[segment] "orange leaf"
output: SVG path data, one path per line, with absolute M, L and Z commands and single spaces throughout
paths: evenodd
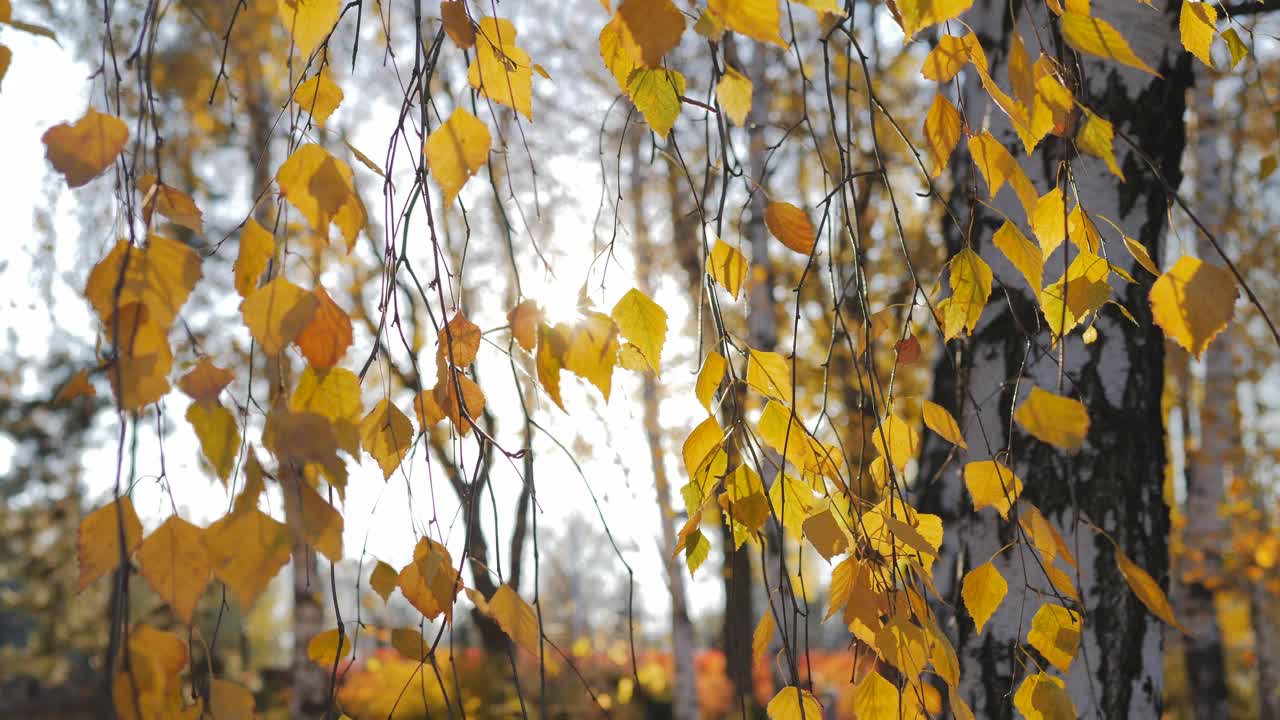
M 296 337 L 295 341 L 313 368 L 324 370 L 332 367 L 340 361 L 352 343 L 352 326 L 350 318 L 344 310 L 334 302 L 322 286 L 318 286 L 312 291 L 316 299 L 314 315 L 311 320 Z

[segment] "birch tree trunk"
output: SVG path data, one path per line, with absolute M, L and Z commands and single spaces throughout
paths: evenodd
M 1026 483 L 1022 497 L 1037 506 L 1062 533 L 1079 564 L 1072 572 L 1083 602 L 1081 649 L 1066 675 L 1066 687 L 1081 718 L 1158 718 L 1163 680 L 1160 624 L 1130 591 L 1115 564 L 1113 547 L 1085 523 L 1103 528 L 1134 562 L 1167 585 L 1169 522 L 1162 489 L 1166 459 L 1161 407 L 1164 337 L 1152 321 L 1147 295 L 1151 281 L 1124 252 L 1109 252 L 1109 261 L 1139 277 L 1138 284 L 1123 284 L 1112 276 L 1113 295 L 1138 321 L 1132 324 L 1112 305 L 1105 306 L 1096 322 L 1097 340 L 1083 344 L 1079 328 L 1055 345 L 1026 282 L 990 241 L 1005 218 L 982 207 L 989 195 L 966 151 L 951 160 L 956 189 L 950 204 L 960 222 L 946 224 L 946 240 L 952 254 L 969 242 L 991 266 L 997 280 L 989 304 L 971 338 L 949 344 L 937 363 L 933 400 L 954 411 L 970 449 L 948 463 L 951 447 L 927 432 L 919 470 L 920 510 L 941 514 L 946 530 L 934 581 L 945 602 L 935 608 L 961 659 L 961 693 L 979 718 L 1012 718 L 1012 697 L 1032 663 L 1026 639 L 1032 615 L 1055 593 L 1026 544 L 996 553 L 1017 538 L 1017 522 L 1004 522 L 991 510 L 975 513 L 961 476 L 962 464 L 1001 456 Z M 1110 22 L 1161 78 L 1088 56 L 1076 56 L 1062 43 L 1057 20 L 1045 7 L 978 0 L 966 18 L 985 47 L 992 77 L 1004 83 L 1014 31 L 1033 55 L 1044 41 L 1045 52 L 1083 73 L 1075 98 L 1116 125 L 1115 154 L 1128 181 L 1117 180 L 1101 161 L 1076 155 L 1071 140 L 1047 135 L 1030 160 L 1002 112 L 992 104 L 971 71 L 966 73 L 959 105 L 973 133 L 986 126 L 1022 166 L 1040 195 L 1057 185 L 1093 216 L 1109 248 L 1120 247 L 1114 230 L 1098 216 L 1107 217 L 1158 257 L 1164 239 L 1168 201 L 1152 170 L 1120 137 L 1131 136 L 1173 188 L 1178 185 L 1185 138 L 1182 118 L 1191 69 L 1177 38 L 1178 5 L 1094 2 L 1093 14 Z M 1092 422 L 1083 448 L 1069 453 L 1036 441 L 1010 420 L 1011 413 L 1033 385 L 1082 400 Z M 1010 587 L 1001 607 L 978 635 L 959 593 L 964 573 L 992 559 Z M 1024 210 L 1007 187 L 994 204 L 1031 237 Z M 1057 281 L 1075 249 L 1067 240 L 1045 269 L 1045 285 Z

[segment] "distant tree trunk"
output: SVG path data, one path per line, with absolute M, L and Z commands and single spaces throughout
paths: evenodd
M 698 716 L 698 702 L 693 661 L 694 651 L 693 628 L 687 605 L 684 569 L 675 552 L 677 537 L 670 482 L 667 473 L 661 420 L 659 414 L 663 388 L 655 374 L 645 373 L 643 380 L 643 424 L 650 455 L 660 519 L 661 550 L 671 602 L 671 630 L 675 672 L 672 708 L 675 720 L 695 720 Z M 647 167 L 643 157 L 646 134 L 637 130 L 632 133 L 631 184 L 632 225 L 635 242 L 637 283 L 641 291 L 652 297 L 654 292 L 653 275 L 654 246 L 650 237 L 645 198 L 646 178 L 642 168 Z
M 1183 642 L 1189 683 L 1188 692 L 1196 718 L 1223 718 L 1229 714 L 1223 648 L 1211 580 L 1222 581 L 1222 553 L 1228 548 L 1227 529 L 1221 511 L 1231 473 L 1229 456 L 1240 431 L 1235 404 L 1235 377 L 1229 328 L 1207 349 L 1203 359 L 1205 368 L 1201 408 L 1199 447 L 1186 455 L 1185 566 L 1191 581 L 1183 583 L 1179 618 L 1189 632 Z M 1198 73 L 1195 97 L 1198 128 L 1195 146 L 1195 196 L 1200 217 L 1222 242 L 1226 239 L 1222 231 L 1231 200 L 1227 197 L 1225 163 L 1219 151 L 1221 127 L 1212 100 L 1212 80 L 1205 72 Z M 1200 253 L 1209 264 L 1222 265 L 1222 259 L 1206 244 Z
M 975 462 L 1008 450 L 1014 470 L 1025 482 L 1023 498 L 1037 506 L 1063 533 L 1080 566 L 1074 577 L 1085 605 L 1081 648 L 1066 679 L 1067 690 L 1082 718 L 1158 717 L 1163 681 L 1161 625 L 1131 592 L 1117 569 L 1112 546 L 1084 523 L 1103 527 L 1133 561 L 1167 585 L 1169 524 L 1162 488 L 1166 461 L 1162 409 L 1164 337 L 1151 318 L 1148 274 L 1134 284 L 1112 283 L 1114 296 L 1138 321 L 1134 326 L 1111 305 L 1096 320 L 1097 340 L 1084 345 L 1079 328 L 1055 346 L 1023 279 L 989 240 L 1004 218 L 981 207 L 988 195 L 966 151 L 951 158 L 956 191 L 950 202 L 960 221 L 945 226 L 949 252 L 959 251 L 967 238 L 990 264 L 997 279 L 991 301 L 971 338 L 949 344 L 937 364 L 933 399 L 954 411 L 970 448 L 960 459 Z M 1178 187 L 1184 139 L 1183 113 L 1191 69 L 1177 39 L 1178 6 L 1157 10 L 1136 4 L 1094 2 L 1093 13 L 1111 22 L 1141 56 L 1162 73 L 1160 78 L 1088 56 L 1071 57 L 1066 64 L 1085 73 L 1076 98 L 1116 126 L 1115 154 L 1128 180 L 1120 183 L 1099 160 L 1075 155 L 1070 139 L 1046 136 L 1032 160 L 971 72 L 963 87 L 960 105 L 975 132 L 985 124 L 1019 161 L 1040 194 L 1060 183 L 1093 217 L 1106 216 L 1158 257 L 1165 232 L 1168 198 L 1149 168 L 1119 136 L 1130 135 L 1172 187 Z M 993 511 L 974 512 L 950 446 L 928 433 L 920 464 L 920 510 L 941 514 L 946 530 L 934 584 L 946 602 L 935 609 L 954 643 L 961 663 L 961 693 L 979 718 L 1012 718 L 1011 693 L 1018 688 L 1028 663 L 1016 648 L 1024 645 L 1029 617 L 1052 595 L 1051 586 L 1024 546 L 999 554 L 993 562 L 1008 581 L 1008 596 L 979 636 L 962 606 L 959 583 L 967 571 L 989 560 L 1016 537 L 1016 524 L 1003 522 Z M 1004 80 L 1013 30 L 1034 53 L 1036 38 L 1059 44 L 1058 21 L 1043 5 L 1011 5 L 993 0 L 978 0 L 966 18 L 986 47 L 992 77 Z M 1010 413 L 1032 385 L 1082 400 L 1092 423 L 1083 449 L 1068 453 L 1036 441 L 1010 421 Z M 1031 237 L 1023 211 L 1006 188 L 995 203 Z M 1127 253 L 1111 251 L 1109 261 L 1140 276 Z M 1118 247 L 1116 235 L 1105 222 L 1096 221 L 1110 249 Z M 1070 186 L 1056 172 L 1069 160 L 1073 170 Z M 1046 50 L 1065 59 L 1073 54 L 1066 46 L 1049 45 Z M 1055 261 L 1046 271 L 1046 285 L 1062 275 Z M 1069 240 L 1053 256 L 1075 251 Z

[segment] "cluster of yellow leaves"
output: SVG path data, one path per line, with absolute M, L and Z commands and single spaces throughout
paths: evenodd
M 128 629 L 127 665 L 124 649 L 116 660 L 111 691 L 116 716 L 124 720 L 142 720 L 146 718 L 180 718 L 193 720 L 209 716 L 220 718 L 245 718 L 254 716 L 255 703 L 252 693 L 246 688 L 235 683 L 213 678 L 205 695 L 189 705 L 184 703 L 182 674 L 190 656 L 186 643 L 177 635 L 141 623 Z

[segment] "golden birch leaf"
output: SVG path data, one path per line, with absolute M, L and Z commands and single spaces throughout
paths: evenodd
M 54 399 L 55 404 L 61 404 L 68 403 L 80 397 L 96 397 L 96 390 L 89 380 L 87 369 L 81 369 L 74 374 L 58 391 Z
M 912 717 L 902 713 L 902 691 L 873 668 L 856 686 L 853 693 L 853 702 L 856 718 L 895 718 Z M 806 710 L 806 718 L 810 715 Z
M 164 397 L 170 389 L 168 375 L 172 365 L 173 357 L 164 331 L 151 321 L 147 307 L 137 303 L 121 306 L 108 325 L 108 333 L 118 334 L 117 353 L 105 370 L 120 406 L 126 410 L 137 410 Z
M 288 527 L 255 508 L 246 508 L 234 512 L 213 523 L 205 530 L 205 541 L 211 557 L 214 575 L 225 584 L 235 597 L 243 611 L 248 611 L 271 580 L 289 560 L 294 539 Z
M 1123 239 L 1126 248 L 1134 259 L 1146 270 L 1157 277 L 1161 274 L 1157 265 L 1150 256 L 1145 246 L 1138 241 L 1125 235 Z
M 628 81 L 633 71 L 640 68 L 640 64 L 627 49 L 623 42 L 623 22 L 621 18 L 615 15 L 611 21 L 605 25 L 599 36 L 599 48 L 601 57 L 605 66 L 614 78 L 620 90 L 627 92 Z
M 1228 28 L 1222 34 L 1222 38 L 1226 42 L 1231 58 L 1230 69 L 1234 70 L 1237 65 L 1248 55 L 1248 48 L 1240 37 L 1235 28 Z
M 718 237 L 706 262 L 706 272 L 711 275 L 714 281 L 726 289 L 736 301 L 745 281 L 748 268 L 748 262 L 744 254 Z
M 1072 398 L 1060 396 L 1033 386 L 1027 398 L 1012 416 L 1021 428 L 1042 442 L 1067 450 L 1077 450 L 1082 446 L 1089 430 L 1089 418 L 1085 405 Z
M 460 372 L 452 372 L 438 383 L 434 390 L 434 399 L 441 412 L 451 421 L 458 432 L 464 436 L 470 432 L 472 423 L 480 420 L 486 403 L 485 395 L 481 389 L 472 379 Z M 449 377 L 456 378 L 457 385 L 452 381 Z M 459 391 L 461 395 L 461 403 L 458 399 Z
M 79 572 L 76 591 L 83 591 L 89 584 L 118 567 L 123 556 L 131 555 L 142 540 L 142 527 L 130 500 L 126 495 L 117 500 L 104 505 L 83 518 L 79 526 L 77 540 Z
M 1144 570 L 1131 561 L 1126 554 L 1117 547 L 1114 552 L 1117 566 L 1131 590 L 1153 615 L 1187 635 L 1186 629 L 1176 620 L 1172 606 L 1157 582 Z
M 443 368 L 446 364 L 461 368 L 465 368 L 475 361 L 481 344 L 482 331 L 458 310 L 448 324 L 439 331 L 437 339 L 437 361 Z
M 1056 557 L 1061 557 L 1072 567 L 1076 567 L 1076 561 L 1064 539 L 1053 526 L 1035 506 L 1024 501 L 1019 513 L 1019 523 L 1030 538 L 1032 542 L 1045 558 L 1047 563 L 1051 564 Z
M 958 110 L 942 93 L 936 93 L 932 104 L 926 115 L 924 123 L 924 131 L 927 149 L 933 161 L 932 176 L 936 178 L 944 171 L 960 139 L 962 123 Z
M 909 461 L 915 457 L 920 445 L 919 435 L 913 427 L 896 415 L 891 414 L 886 416 L 878 426 L 872 430 L 871 441 L 878 453 L 882 457 L 901 473 Z
M 719 43 L 721 40 L 725 31 L 725 27 L 722 21 L 714 12 L 709 9 L 704 9 L 701 12 L 694 26 L 695 33 L 713 42 Z M 607 3 L 607 0 L 602 1 Z
M 1110 299 L 1111 289 L 1107 281 L 1109 266 L 1106 260 L 1086 250 L 1080 250 L 1068 268 L 1065 279 L 1061 279 L 1045 288 L 1039 296 L 1042 312 L 1052 332 L 1059 337 L 1072 330 L 1090 314 L 1099 310 Z
M 717 420 L 713 417 L 707 417 L 688 436 L 682 446 L 682 456 L 688 477 L 693 482 L 699 485 L 703 485 L 703 479 L 709 476 L 717 476 L 723 473 L 726 468 L 727 460 L 722 449 L 724 434 Z
M 1048 259 L 1056 248 L 1067 238 L 1067 213 L 1061 188 L 1055 187 L 1036 201 L 1030 216 L 1031 228 L 1040 245 L 1044 258 Z
M 352 653 L 353 647 L 350 641 L 339 626 L 316 634 L 308 642 L 306 650 L 308 658 L 313 662 L 325 668 L 331 667 L 340 659 L 348 656 Z
M 636 61 L 647 67 L 654 68 L 659 67 L 664 56 L 678 45 L 685 28 L 684 16 L 670 0 L 625 0 L 617 7 L 617 17 L 621 19 L 621 37 L 623 45 Z
M 279 354 L 309 325 L 315 314 L 318 303 L 315 295 L 290 282 L 283 275 L 277 275 L 273 280 L 256 290 L 241 302 L 241 311 L 244 323 L 265 354 L 271 356 Z
M 1040 672 L 1025 679 L 1014 696 L 1014 705 L 1027 720 L 1075 720 L 1078 716 L 1073 703 L 1065 690 L 1064 682 L 1059 678 Z
M 275 241 L 273 235 L 251 218 L 247 221 L 241 234 L 237 258 L 234 264 L 234 281 L 236 290 L 243 298 L 252 293 L 275 254 Z
M 291 34 L 295 48 L 304 59 L 309 57 L 316 48 L 331 32 L 339 19 L 341 10 L 340 0 L 278 0 L 278 10 L 286 32 Z
M 720 385 L 727 371 L 727 362 L 718 352 L 712 351 L 707 356 L 697 377 L 695 385 L 695 395 L 704 408 L 710 413 L 714 394 Z
M 698 529 L 694 529 L 687 536 L 684 547 L 686 564 L 692 579 L 697 570 L 710 554 L 710 542 Z
M 966 486 L 973 500 L 975 513 L 987 507 L 995 507 L 1002 518 L 1007 520 L 1009 510 L 1016 501 L 1022 490 L 1024 484 L 1008 467 L 996 460 L 968 462 L 963 469 L 963 475 Z
M 366 415 L 360 426 L 361 444 L 365 451 L 376 460 L 384 475 L 384 479 L 389 479 L 413 445 L 413 427 L 411 421 L 393 404 L 384 398 Z
M 1004 145 L 987 131 L 969 137 L 968 144 L 971 156 L 988 186 L 991 199 L 994 199 L 1005 182 L 1009 182 L 1017 195 L 1021 204 L 1029 215 L 1033 210 L 1038 196 L 1022 168 L 1012 156 Z
M 278 169 L 276 179 L 281 195 L 293 205 L 317 233 L 328 238 L 330 224 L 337 224 L 344 237 L 348 253 L 353 249 L 356 237 L 367 221 L 366 208 L 355 189 L 352 170 L 347 163 L 335 157 L 322 147 L 310 142 L 298 148 Z
M 963 579 L 961 593 L 965 606 L 975 623 L 975 632 L 981 634 L 983 627 L 999 607 L 1007 593 L 1008 585 L 1001 573 L 990 561 L 968 572 Z
M 286 502 L 296 504 L 293 511 L 286 513 L 287 522 L 291 525 L 300 541 L 320 552 L 333 563 L 341 562 L 343 555 L 343 540 L 344 518 L 340 512 L 321 496 L 318 490 L 305 482 L 299 483 L 291 482 L 283 488 L 283 492 L 287 493 Z
M 764 656 L 773 637 L 776 629 L 772 611 L 766 607 L 753 633 L 752 646 L 752 658 L 757 660 Z
M 246 688 L 236 683 L 216 678 L 212 678 L 210 685 L 210 692 L 208 709 L 212 717 L 218 720 L 252 720 L 256 717 L 255 712 L 255 700 L 252 693 Z
M 1010 262 L 1026 279 L 1033 292 L 1033 297 L 1037 297 L 1042 289 L 1044 256 L 1040 247 L 1021 233 L 1015 224 L 1010 221 L 1006 221 L 992 238 L 994 243 Z
M 638 68 L 633 70 L 627 79 L 626 91 L 628 95 L 654 133 L 665 139 L 679 116 L 681 108 L 681 97 L 685 94 L 686 82 L 684 76 L 674 70 Z
M 1078 248 L 1096 256 L 1101 251 L 1102 239 L 1093 221 L 1080 205 L 1076 205 L 1068 215 L 1067 222 L 1067 236 Z
M 340 106 L 344 98 L 344 94 L 341 88 L 329 78 L 328 74 L 323 72 L 313 76 L 298 86 L 293 95 L 294 102 L 307 111 L 318 124 L 323 125 L 334 111 Z
M 781 38 L 780 30 L 782 17 L 776 0 L 708 0 L 708 7 L 727 29 L 741 34 L 758 41 L 772 43 L 785 49 L 787 43 Z
M 1009 83 L 1015 98 L 1026 108 L 1032 108 L 1036 93 L 1032 62 L 1024 44 L 1021 33 L 1015 30 L 1011 34 L 1010 55 L 1007 70 Z
M 1125 177 L 1116 160 L 1113 149 L 1113 143 L 1114 131 L 1111 123 L 1086 109 L 1084 114 L 1086 119 L 1076 136 L 1076 143 L 1081 152 L 1103 160 L 1112 174 L 1124 182 Z
M 560 323 L 553 327 L 540 321 L 538 328 L 537 352 L 535 356 L 535 368 L 539 384 L 557 406 L 564 410 L 560 387 L 561 371 L 564 367 L 569 341 L 568 333 Z
M 466 182 L 486 165 L 491 145 L 491 135 L 485 123 L 464 108 L 457 107 L 447 121 L 432 131 L 424 146 L 424 150 L 430 170 L 444 193 L 444 206 L 452 204 Z
M 897 4 L 901 25 L 908 40 L 921 30 L 957 18 L 972 6 L 972 0 L 899 0 Z
M 445 413 L 435 398 L 435 388 L 421 391 L 414 399 L 414 409 L 419 425 L 424 432 L 445 418 Z
M 791 250 L 806 256 L 811 254 L 815 245 L 816 235 L 814 228 L 807 214 L 801 209 L 789 203 L 781 202 L 771 202 L 766 206 L 765 222 L 771 234 Z
M 666 311 L 641 291 L 633 288 L 624 295 L 612 308 L 611 315 L 623 337 L 636 347 L 655 374 L 660 371 L 661 354 L 666 338 L 668 317 Z
M 195 367 L 178 380 L 178 387 L 185 394 L 198 403 L 209 405 L 217 403 L 218 395 L 234 380 L 234 372 L 217 366 L 206 356 L 200 359 Z
M 444 614 L 446 622 L 451 622 L 456 595 L 462 589 L 462 582 L 454 567 L 451 555 L 444 546 L 424 536 L 415 548 L 413 561 L 400 570 L 399 586 L 406 599 L 430 621 Z
M 942 406 L 927 400 L 923 401 L 923 419 L 926 426 L 947 441 L 967 450 L 966 442 L 956 420 L 948 410 Z
M 0 82 L 2 82 L 12 61 L 12 53 L 11 49 L 4 45 L 0 44 Z
M 1068 672 L 1071 664 L 1078 651 L 1081 632 L 1082 617 L 1078 613 L 1056 604 L 1046 603 L 1039 608 L 1032 619 L 1032 625 L 1027 636 L 1028 643 L 1038 651 L 1052 664 L 1064 673 Z
M 224 485 L 230 476 L 234 467 L 240 443 L 240 435 L 234 415 L 230 410 L 220 404 L 195 402 L 188 407 L 185 417 L 194 430 L 199 441 L 201 452 Z
M 988 66 L 985 54 L 976 36 L 971 32 L 962 37 L 947 35 L 942 36 L 926 58 L 922 68 L 922 74 L 925 78 L 939 82 L 949 82 L 966 65 L 971 62 L 979 69 L 985 72 Z
M 424 660 L 429 656 L 431 645 L 417 628 L 406 627 L 391 629 L 391 645 L 402 657 L 416 662 Z M 484 611 L 487 615 L 487 604 Z
M 139 545 L 137 556 L 141 574 L 154 591 L 171 607 L 184 624 L 190 625 L 196 605 L 212 578 L 211 559 L 204 541 L 203 529 L 174 514 Z
M 1181 40 L 1185 49 L 1210 68 L 1214 67 L 1211 55 L 1212 44 L 1216 34 L 1217 10 L 1211 5 L 1204 2 L 1182 2 L 1179 25 Z
M 532 121 L 532 62 L 528 54 L 515 44 L 516 32 L 514 25 L 509 20 L 485 16 L 479 21 L 474 59 L 468 69 L 468 81 L 471 86 L 495 102 L 516 110 Z
M 474 45 L 476 37 L 475 30 L 468 15 L 464 0 L 442 0 L 441 5 L 441 18 L 446 32 L 454 43 L 460 49 L 469 49 Z
M 179 311 L 202 274 L 200 257 L 193 249 L 185 244 L 153 234 L 149 236 L 146 249 L 135 247 L 126 240 L 119 241 L 102 261 L 91 270 L 84 292 L 104 325 L 110 329 L 113 313 L 129 303 L 139 303 L 146 307 L 148 317 L 163 333 L 167 333 Z
M 784 455 L 784 459 L 801 469 L 813 468 L 816 464 L 809 437 L 801 419 L 793 414 L 788 406 L 775 400 L 769 400 L 759 419 L 758 428 L 760 439 L 767 445 L 779 453 Z
M 371 588 L 383 599 L 384 603 L 388 601 L 391 593 L 397 588 L 399 580 L 398 574 L 394 567 L 383 561 L 378 561 L 371 573 L 369 583 Z
M 748 348 L 747 384 L 765 397 L 776 399 L 788 405 L 793 402 L 792 373 L 790 363 L 779 353 L 760 351 Z
M 597 387 L 607 403 L 609 398 L 613 372 L 619 347 L 618 338 L 618 329 L 612 318 L 599 312 L 589 311 L 574 329 L 564 356 L 564 367 Z
M 771 699 L 766 708 L 768 720 L 784 720 L 819 719 L 823 717 L 823 707 L 816 697 L 810 692 L 794 686 L 788 686 L 783 688 Z
M 159 213 L 177 225 L 188 228 L 198 234 L 203 234 L 202 213 L 189 194 L 162 183 L 157 184 L 156 176 L 148 174 L 138 179 L 137 185 L 144 198 L 144 202 L 142 210 L 144 221 L 150 223 L 153 213 Z
M 986 262 L 970 248 L 966 247 L 954 256 L 950 263 L 949 278 L 952 294 L 943 309 L 943 327 L 945 338 L 949 340 L 959 335 L 966 330 L 971 333 L 975 330 L 990 295 L 993 278 L 992 272 Z
M 313 291 L 316 301 L 314 313 L 311 320 L 295 338 L 295 342 L 312 367 L 318 370 L 325 370 L 333 367 L 340 361 L 352 343 L 352 326 L 350 318 L 344 310 L 334 302 L 322 286 L 317 286 Z
M 1062 14 L 1062 32 L 1067 43 L 1077 51 L 1111 60 L 1160 77 L 1158 73 L 1133 52 L 1128 43 L 1115 27 L 1103 19 L 1068 10 Z
M 115 160 L 126 144 L 129 134 L 128 129 L 124 122 L 115 116 L 100 113 L 90 108 L 83 117 L 71 125 L 65 123 L 54 126 L 44 133 L 42 140 L 46 147 L 46 155 L 49 161 L 64 177 L 71 188 L 83 186 L 104 172 Z
M 359 378 L 354 372 L 343 368 L 333 368 L 321 370 L 308 366 L 302 373 L 289 402 L 289 409 L 296 413 L 314 414 L 327 421 L 331 428 L 331 434 L 339 447 L 354 457 L 358 455 L 359 445 L 359 427 L 363 414 Z
M 1204 262 L 1194 257 L 1185 255 L 1155 281 L 1150 292 L 1150 299 L 1154 321 L 1164 330 L 1165 334 L 1199 359 L 1212 341 L 1231 321 L 1238 292 L 1234 278 L 1229 271 Z
M 807 517 L 802 524 L 803 534 L 822 557 L 828 561 L 846 550 L 848 546 L 848 539 L 841 528 L 830 507 Z
M 537 329 L 542 320 L 542 311 L 535 301 L 526 299 L 510 310 L 507 316 L 509 326 L 513 335 L 520 347 L 529 353 L 534 350 L 537 340 Z
M 508 585 L 502 584 L 488 601 L 489 612 L 507 635 L 518 645 L 536 657 L 540 655 L 540 642 L 541 634 L 537 617 L 533 608 Z
M 744 127 L 751 107 L 753 88 L 750 79 L 732 67 L 726 67 L 725 73 L 717 84 L 716 91 L 717 101 L 731 122 L 740 127 Z

